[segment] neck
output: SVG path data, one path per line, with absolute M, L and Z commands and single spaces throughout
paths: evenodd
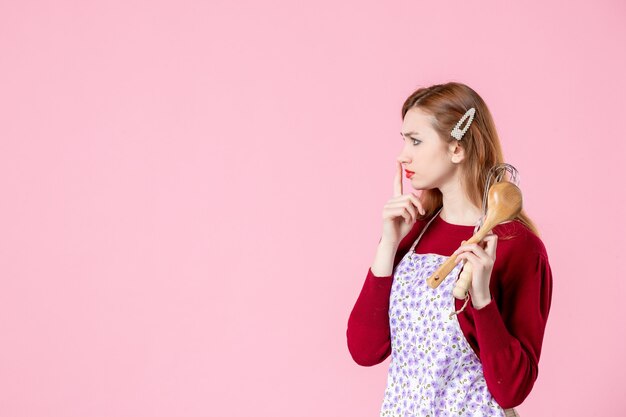
M 482 209 L 476 206 L 469 200 L 465 194 L 461 183 L 458 181 L 446 184 L 440 188 L 443 198 L 443 206 L 439 215 L 444 221 L 453 224 L 470 226 L 476 224 L 482 215 Z

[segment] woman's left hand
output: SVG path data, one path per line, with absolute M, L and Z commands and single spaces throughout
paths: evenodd
M 469 290 L 472 300 L 472 305 L 477 309 L 484 307 L 491 302 L 491 295 L 489 287 L 490 279 L 494 264 L 496 259 L 497 235 L 490 231 L 479 243 L 469 244 L 462 244 L 451 256 L 458 255 L 456 259 L 457 265 L 463 258 L 472 265 L 472 282 Z

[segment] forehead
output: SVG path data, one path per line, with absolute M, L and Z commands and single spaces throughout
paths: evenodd
M 428 131 L 432 131 L 432 124 L 434 120 L 433 116 L 425 112 L 418 107 L 414 107 L 409 109 L 405 115 L 402 125 L 402 133 L 416 132 L 421 133 Z

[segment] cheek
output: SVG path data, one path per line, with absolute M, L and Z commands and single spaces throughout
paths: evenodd
M 415 159 L 416 175 L 418 174 L 422 179 L 434 181 L 447 173 L 449 169 L 449 167 L 446 160 L 441 159 L 441 155 L 433 153 L 428 154 L 421 154 Z
M 412 150 L 411 157 L 417 174 L 423 177 L 437 177 L 448 169 L 448 164 L 444 150 L 430 143 L 423 142 Z
M 439 164 L 439 160 L 438 160 L 436 155 L 434 155 L 430 152 L 424 152 L 416 155 L 414 160 L 415 162 L 416 169 L 419 169 L 419 172 L 424 175 L 427 175 L 434 170 L 436 170 Z

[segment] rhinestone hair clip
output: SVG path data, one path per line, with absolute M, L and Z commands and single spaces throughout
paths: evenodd
M 451 136 L 460 141 L 469 128 L 474 118 L 475 112 L 475 108 L 473 107 L 466 111 L 466 112 L 463 116 L 458 122 L 451 132 Z M 463 129 L 460 129 L 461 124 L 465 121 L 469 116 L 469 120 Z

